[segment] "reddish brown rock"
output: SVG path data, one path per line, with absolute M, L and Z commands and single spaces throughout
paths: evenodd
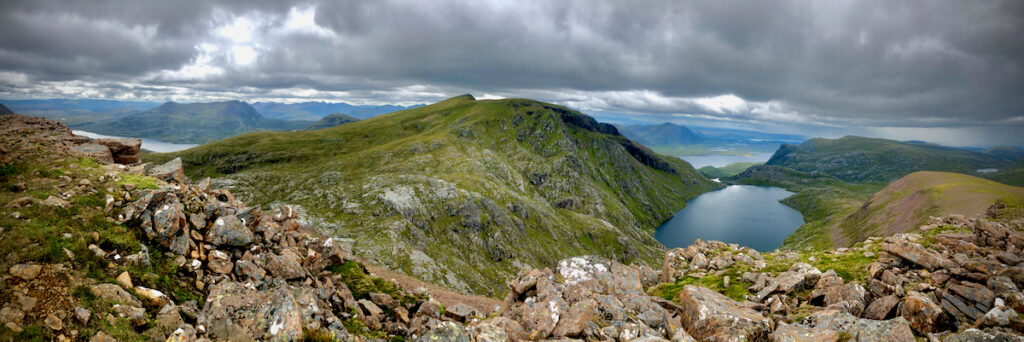
M 771 329 L 771 322 L 759 313 L 744 306 L 729 298 L 710 289 L 691 285 L 686 285 L 680 293 L 680 302 L 684 309 L 682 316 L 682 323 L 686 331 L 699 340 L 745 340 L 750 341 L 766 339 Z
M 863 314 L 864 318 L 879 320 L 887 319 L 895 316 L 897 307 L 899 303 L 899 298 L 894 295 L 890 295 L 875 300 L 866 308 Z
M 133 138 L 107 138 L 105 139 L 94 139 L 94 142 L 105 146 L 109 149 L 113 162 L 121 164 L 134 164 L 140 162 L 141 139 Z

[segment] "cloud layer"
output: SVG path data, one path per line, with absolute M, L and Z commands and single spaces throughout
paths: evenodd
M 461 93 L 538 98 L 596 112 L 632 113 L 670 118 L 697 118 L 782 126 L 923 128 L 974 127 L 1024 131 L 1024 2 L 1018 1 L 489 1 L 262 1 L 32 1 L 0 2 L 0 97 L 86 97 L 196 101 L 224 99 L 281 100 L 343 100 L 359 103 L 424 103 Z

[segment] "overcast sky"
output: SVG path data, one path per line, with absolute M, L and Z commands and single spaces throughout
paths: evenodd
M 427 103 L 466 92 L 481 97 L 527 97 L 567 105 L 609 120 L 665 121 L 747 127 L 812 136 L 854 134 L 933 141 L 953 145 L 1024 144 L 1024 1 L 465 1 L 223 1 L 4 1 L 0 2 L 0 98 L 96 98 L 192 102 L 230 99 L 289 101 L 326 100 L 365 104 L 400 104 Z

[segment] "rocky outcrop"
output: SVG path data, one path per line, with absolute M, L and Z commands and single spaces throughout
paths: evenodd
M 119 164 L 135 164 L 140 162 L 141 148 L 141 139 L 133 138 L 108 138 L 104 139 L 94 139 L 93 142 L 107 147 L 110 153 L 112 161 Z
M 753 341 L 766 339 L 772 329 L 772 321 L 764 317 L 758 312 L 743 306 L 729 298 L 712 290 L 698 286 L 686 285 L 680 294 L 680 302 L 684 309 L 683 324 L 687 331 L 699 340 L 726 341 Z
M 525 335 L 527 339 L 535 340 L 553 338 L 578 338 L 590 340 L 630 340 L 640 338 L 670 339 L 679 334 L 687 335 L 681 327 L 680 319 L 683 315 L 678 305 L 645 294 L 641 282 L 641 270 L 635 266 L 627 266 L 595 256 L 586 256 L 561 260 L 554 271 L 547 269 L 538 269 L 527 271 L 508 283 L 509 292 L 501 311 L 501 316 L 518 324 L 506 326 L 506 335 L 513 336 Z

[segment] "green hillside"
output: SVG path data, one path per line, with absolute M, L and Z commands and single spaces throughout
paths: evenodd
M 849 136 L 837 139 L 814 138 L 799 145 L 783 144 L 766 164 L 788 167 L 800 171 L 820 171 L 846 181 L 854 182 L 867 181 L 892 181 L 916 171 L 947 171 L 975 175 L 987 178 L 1000 178 L 1009 184 L 1020 184 L 1024 179 L 1018 179 L 1020 174 L 1017 170 L 1023 167 L 1019 161 L 1008 160 L 992 154 L 917 142 L 904 142 L 882 139 Z M 994 173 L 978 173 L 982 169 L 996 169 Z
M 87 122 L 72 125 L 72 128 L 110 135 L 148 138 L 172 143 L 203 143 L 248 132 L 268 130 L 288 130 L 301 129 L 310 125 L 311 121 L 293 121 L 264 118 L 251 105 L 238 101 L 184 104 L 168 102 L 154 109 L 107 120 Z
M 942 216 L 956 214 L 967 216 L 983 216 L 988 208 L 997 201 L 1015 207 L 1024 206 L 1024 188 L 1007 185 L 976 177 L 956 173 L 923 171 L 913 173 L 893 182 L 870 197 L 859 210 L 844 219 L 841 225 L 842 234 L 837 235 L 845 241 L 838 241 L 840 245 L 847 245 L 871 236 L 882 236 L 914 230 L 919 226 L 927 222 L 929 216 Z
M 733 176 L 738 174 L 755 165 L 761 165 L 761 162 L 735 162 L 722 167 L 705 166 L 698 169 L 705 177 L 712 178 L 720 178 Z
M 628 262 L 637 261 L 660 265 L 664 248 L 651 236 L 655 228 L 696 195 L 718 187 L 679 158 L 660 156 L 620 135 L 614 127 L 560 106 L 524 99 L 478 101 L 468 94 L 431 105 L 392 113 L 323 130 L 295 132 L 260 132 L 233 137 L 170 155 L 150 156 L 154 162 L 181 156 L 189 176 L 195 177 L 226 177 L 235 194 L 246 202 L 264 205 L 276 201 L 299 205 L 320 230 L 355 239 L 355 252 L 375 263 L 455 289 L 493 295 L 504 293 L 504 281 L 526 267 L 549 267 L 565 256 L 596 254 Z
M 328 128 L 352 122 L 358 121 L 359 119 L 343 114 L 339 113 L 335 113 L 326 116 L 307 127 L 306 130 L 312 130 Z

